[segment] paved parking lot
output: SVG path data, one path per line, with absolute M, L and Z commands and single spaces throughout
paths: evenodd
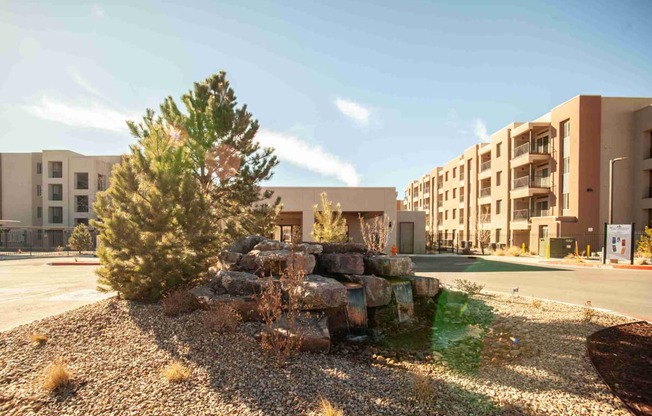
M 0 261 L 0 331 L 4 330 L 39 319 L 64 312 L 111 296 L 110 294 L 101 293 L 96 291 L 96 276 L 94 272 L 97 266 L 51 266 L 47 263 L 60 259 L 24 259 Z

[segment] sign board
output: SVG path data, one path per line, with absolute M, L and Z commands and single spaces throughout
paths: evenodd
M 633 224 L 606 224 L 605 249 L 605 261 L 610 259 L 621 260 L 631 262 L 633 251 Z

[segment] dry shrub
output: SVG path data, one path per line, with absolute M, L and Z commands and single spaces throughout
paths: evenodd
M 531 306 L 538 309 L 539 308 L 542 306 L 542 301 L 540 299 L 534 298 L 531 301 Z
M 484 287 L 482 284 L 473 282 L 469 280 L 463 279 L 456 279 L 454 282 L 457 289 L 461 291 L 465 292 L 470 296 L 474 296 L 480 294 Z
M 380 253 L 384 252 L 387 246 L 389 233 L 389 224 L 390 220 L 388 214 L 384 214 L 381 216 L 377 216 L 367 221 L 360 213 L 358 215 L 362 237 L 367 250 Z
M 180 360 L 175 360 L 163 369 L 163 374 L 166 379 L 170 382 L 175 383 L 183 382 L 188 380 L 191 374 L 191 370 L 187 367 Z
M 428 377 L 420 374 L 415 375 L 413 380 L 412 387 L 413 394 L 415 399 L 422 402 L 427 402 L 432 401 L 435 397 L 435 392 L 433 386 L 432 386 Z
M 318 413 L 322 416 L 342 416 L 344 415 L 343 411 L 338 408 L 334 406 L 326 399 L 322 397 L 320 400 Z
M 44 345 L 48 340 L 48 336 L 38 332 L 33 332 L 29 337 L 29 339 L 33 346 L 38 347 L 40 347 Z
M 177 316 L 183 313 L 189 313 L 199 308 L 200 306 L 196 298 L 186 289 L 178 289 L 170 293 L 161 300 L 161 304 L 165 315 L 170 316 Z
M 212 306 L 203 317 L 202 322 L 205 327 L 209 330 L 221 333 L 231 333 L 236 331 L 242 319 L 239 313 L 233 305 L 225 303 L 219 303 L 219 304 Z
M 506 254 L 505 250 L 501 248 L 497 248 L 493 253 L 493 255 L 498 256 L 505 256 Z
M 275 281 L 271 276 L 266 278 L 267 282 L 257 298 L 259 311 L 265 327 L 261 335 L 261 347 L 274 358 L 277 365 L 281 366 L 291 357 L 297 354 L 301 347 L 303 338 L 299 328 L 299 320 L 302 316 L 301 307 L 301 285 L 305 277 L 305 273 L 299 264 L 293 253 L 288 259 L 287 267 L 281 276 L 279 281 Z
M 574 253 L 571 253 L 564 257 L 563 262 L 568 263 L 575 263 L 580 264 L 585 262 L 585 258 L 583 255 L 579 255 Z
M 588 323 L 590 323 L 592 320 L 596 315 L 596 311 L 592 306 L 592 305 L 591 301 L 586 301 L 586 302 L 582 310 L 582 321 Z
M 53 393 L 60 389 L 69 385 L 72 379 L 72 375 L 66 367 L 63 359 L 58 358 L 49 366 L 45 369 L 43 377 L 43 389 L 50 393 Z
M 523 255 L 522 247 L 512 246 L 508 249 L 507 248 L 506 254 L 507 256 L 518 257 Z

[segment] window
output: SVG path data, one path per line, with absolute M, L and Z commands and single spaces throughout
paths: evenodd
M 37 207 L 37 211 L 36 216 L 38 219 L 42 218 L 42 207 L 38 206 L 40 207 Z
M 85 190 L 88 189 L 89 185 L 89 177 L 87 172 L 83 172 L 81 173 L 75 173 L 75 189 L 81 190 Z
M 454 200 L 456 197 L 456 189 L 454 188 L 452 192 L 452 196 Z
M 497 214 L 501 214 L 502 206 L 502 200 L 497 200 L 496 203 L 496 208 L 495 213 Z
M 89 219 L 87 218 L 76 218 L 75 221 L 75 225 L 84 224 L 88 226 L 89 224 Z
M 448 220 L 448 211 L 447 209 L 444 213 L 444 219 L 447 220 Z
M 89 197 L 86 195 L 77 195 L 79 196 L 75 196 L 75 212 L 88 212 L 89 210 Z
M 569 215 L 569 203 L 570 197 L 569 193 L 570 187 L 570 122 L 568 121 L 563 122 L 561 127 L 562 137 L 562 215 Z
M 453 209 L 452 212 L 452 219 L 456 219 L 456 209 Z
M 501 181 L 502 171 L 498 171 L 497 173 L 496 171 L 496 181 L 495 185 L 498 186 L 502 185 L 501 184 Z
M 42 164 L 41 162 L 37 162 L 36 167 L 36 173 L 38 174 L 42 174 Z
M 41 185 L 37 185 L 36 188 L 36 194 L 37 196 L 41 196 L 42 194 L 42 187 Z
M 457 168 L 453 168 L 452 174 L 452 178 L 456 178 L 456 176 Z
M 62 175 L 63 167 L 63 163 L 59 161 L 49 161 L 48 164 L 49 178 L 62 178 L 63 174 Z
M 501 238 L 500 238 L 502 231 L 502 229 L 498 228 L 495 231 L 496 235 L 495 236 L 495 241 L 496 243 L 500 243 L 501 242 Z
M 52 201 L 61 201 L 63 200 L 62 195 L 63 189 L 61 184 L 49 184 L 49 200 Z
M 63 208 L 61 207 L 49 207 L 49 223 L 56 224 L 62 224 L 63 222 Z
M 449 191 L 445 191 L 445 200 L 448 201 L 448 199 Z
M 501 155 L 501 149 L 502 143 L 497 143 L 496 146 L 496 158 L 500 157 Z
M 448 181 L 448 172 L 445 172 L 445 181 Z

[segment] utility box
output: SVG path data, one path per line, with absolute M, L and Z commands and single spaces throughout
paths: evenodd
M 570 254 L 575 254 L 575 246 L 576 242 L 575 238 L 562 238 L 549 238 L 549 249 L 551 258 L 563 258 Z

